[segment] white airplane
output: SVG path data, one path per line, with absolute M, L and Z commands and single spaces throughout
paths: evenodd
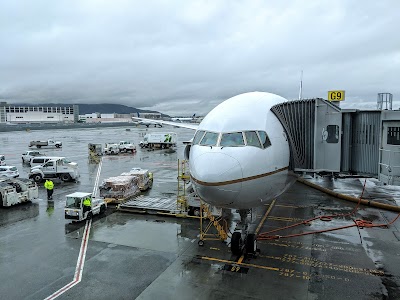
M 133 123 L 138 126 L 141 125 L 146 126 L 148 129 L 150 126 L 159 127 L 163 127 L 162 124 L 155 122 L 151 120 L 152 121 L 145 119 L 141 119 L 144 121 L 140 121 L 134 122 Z
M 163 124 L 183 127 L 197 130 L 191 144 L 186 146 L 185 155 L 189 160 L 189 166 L 192 184 L 197 195 L 207 203 L 219 207 L 238 209 L 242 219 L 242 223 L 246 223 L 248 211 L 255 207 L 260 206 L 283 193 L 297 179 L 289 169 L 289 145 L 283 127 L 270 108 L 276 104 L 284 102 L 288 100 L 272 93 L 254 92 L 237 95 L 224 101 L 207 114 L 200 124 L 179 124 L 162 120 Z M 243 231 L 233 233 L 231 240 L 231 249 L 234 254 L 240 254 L 243 250 L 249 253 L 254 253 L 256 249 L 256 238 L 254 234 L 250 234 L 245 226 Z
M 174 117 L 170 119 L 175 122 L 191 121 L 195 119 L 195 115 L 197 114 L 193 114 L 193 116 L 191 117 Z

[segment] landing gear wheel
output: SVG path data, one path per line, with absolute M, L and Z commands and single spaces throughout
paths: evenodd
M 195 216 L 200 217 L 200 208 L 196 207 L 194 207 L 192 211 L 194 217 Z
M 203 245 L 204 247 L 204 240 L 199 240 L 198 243 L 198 245 L 202 247 Z
M 256 242 L 256 238 L 255 234 L 248 234 L 246 240 L 245 247 L 247 255 L 248 254 L 256 254 L 257 248 Z
M 231 241 L 231 250 L 232 254 L 237 255 L 241 255 L 242 251 L 241 247 L 242 245 L 241 233 L 239 232 L 235 232 L 232 234 Z

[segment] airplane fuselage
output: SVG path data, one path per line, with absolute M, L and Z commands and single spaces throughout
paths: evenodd
M 275 104 L 285 102 L 284 98 L 273 94 L 254 92 L 239 95 L 225 101 L 213 109 L 200 124 L 197 131 L 190 151 L 189 164 L 193 184 L 196 192 L 205 202 L 215 206 L 239 209 L 247 209 L 261 205 L 265 202 L 278 196 L 294 182 L 295 178 L 289 170 L 289 147 L 283 127 L 279 121 L 270 109 Z

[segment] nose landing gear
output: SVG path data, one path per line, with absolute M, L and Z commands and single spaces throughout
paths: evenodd
M 239 212 L 241 219 L 242 232 L 237 231 L 232 234 L 231 241 L 231 251 L 233 255 L 240 255 L 244 254 L 247 255 L 256 255 L 257 252 L 256 235 L 248 232 L 248 223 L 247 216 L 250 211 L 248 210 L 239 210 Z

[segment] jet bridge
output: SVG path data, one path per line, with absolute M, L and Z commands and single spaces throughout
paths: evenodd
M 384 184 L 395 185 L 400 185 L 400 110 L 391 110 L 391 101 L 389 108 L 384 109 L 378 94 L 378 110 L 370 110 L 342 109 L 328 101 L 321 98 L 290 101 L 278 104 L 271 108 L 284 127 L 290 148 L 290 169 L 299 172 L 339 172 L 347 174 L 376 177 Z
M 340 172 L 341 154 L 341 137 L 342 115 L 339 107 L 321 98 L 309 99 L 290 101 L 275 105 L 271 109 L 280 121 L 285 129 L 291 152 L 290 168 L 297 172 Z

